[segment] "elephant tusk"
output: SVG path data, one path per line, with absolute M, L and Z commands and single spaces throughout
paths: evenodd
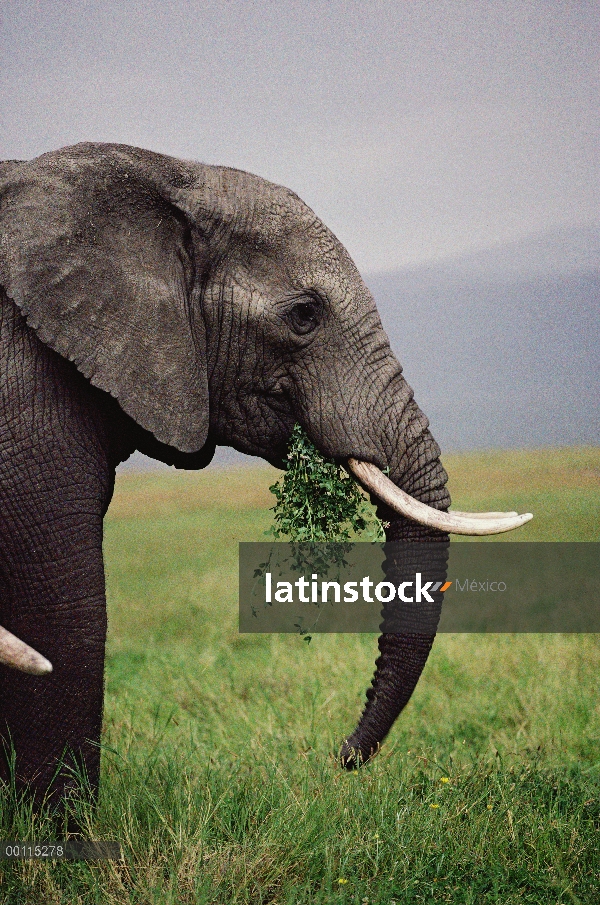
M 43 656 L 5 629 L 0 626 L 0 662 L 6 665 L 34 675 L 43 675 L 52 672 L 52 664 Z
M 485 518 L 497 518 L 504 519 L 518 516 L 517 511 L 503 512 L 498 512 L 494 511 L 477 513 L 462 512 L 457 510 L 452 510 L 451 514 L 454 516 L 461 516 L 480 519 Z
M 400 489 L 373 464 L 352 458 L 348 460 L 348 468 L 364 487 L 398 513 L 420 524 L 448 533 L 467 535 L 489 535 L 502 533 L 521 526 L 533 518 L 531 512 L 520 515 L 514 512 L 504 513 L 491 512 L 487 513 L 445 512 L 437 510 L 415 499 Z

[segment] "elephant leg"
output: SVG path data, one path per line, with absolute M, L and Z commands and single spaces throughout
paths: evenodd
M 0 326 L 9 333 L 11 356 L 7 359 L 0 411 L 0 624 L 50 659 L 54 671 L 46 676 L 32 676 L 0 665 L 0 777 L 9 779 L 11 748 L 15 755 L 15 778 L 18 788 L 30 787 L 39 804 L 48 790 L 57 802 L 74 786 L 72 766 L 83 768 L 93 791 L 97 788 L 99 776 L 106 610 L 102 546 L 102 521 L 113 491 L 115 463 L 125 454 L 123 440 L 113 441 L 120 428 L 114 402 L 87 383 L 70 364 L 44 348 L 19 320 L 0 318 Z
M 92 790 L 98 786 L 99 748 L 102 715 L 104 652 L 106 632 L 106 614 L 102 552 L 102 512 L 97 485 L 96 462 L 92 470 L 85 469 L 85 450 L 78 449 L 70 461 L 63 450 L 51 444 L 26 461 L 9 460 L 10 477 L 7 482 L 6 463 L 2 462 L 0 501 L 0 570 L 1 624 L 50 659 L 54 671 L 48 676 L 31 676 L 0 665 L 0 733 L 6 746 L 14 747 L 17 785 L 30 784 L 39 800 L 51 786 L 57 797 L 62 797 L 72 780 L 73 758 L 86 771 Z M 7 750 L 0 763 L 1 777 L 8 779 Z M 55 778 L 55 770 L 64 754 L 66 763 Z M 19 494 L 7 490 L 7 483 L 12 487 L 18 479 Z

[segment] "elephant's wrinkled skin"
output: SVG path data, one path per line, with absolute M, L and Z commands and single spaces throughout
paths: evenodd
M 281 465 L 292 426 L 298 420 L 321 451 L 341 461 L 353 457 L 386 468 L 395 484 L 436 509 L 447 509 L 450 502 L 438 448 L 391 351 L 371 295 L 344 248 L 308 207 L 289 191 L 243 172 L 182 161 L 121 145 L 82 144 L 23 162 L 0 164 L 0 351 L 2 372 L 0 414 L 0 623 L 53 662 L 52 674 L 32 677 L 0 665 L 0 734 L 15 746 L 17 779 L 44 793 L 65 748 L 84 763 L 93 788 L 98 780 L 106 624 L 101 523 L 111 498 L 115 466 L 136 449 L 180 467 L 201 468 L 209 462 L 216 444 L 226 444 Z M 385 634 L 380 640 L 381 654 L 364 716 L 343 751 L 352 765 L 351 747 L 366 759 L 378 746 L 416 685 L 434 637 Z M 445 540 L 445 534 L 390 514 L 389 539 Z M 64 769 L 52 784 L 60 797 L 70 776 Z

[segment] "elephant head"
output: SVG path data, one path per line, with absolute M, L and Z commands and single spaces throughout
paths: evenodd
M 293 192 L 241 171 L 179 160 L 123 145 L 85 144 L 43 155 L 32 162 L 4 164 L 0 171 L 1 225 L 0 283 L 42 343 L 74 364 L 82 377 L 117 401 L 121 410 L 173 461 L 206 464 L 216 444 L 225 444 L 282 466 L 292 427 L 298 421 L 320 451 L 344 464 L 379 501 L 389 521 L 388 538 L 432 542 L 446 539 L 448 532 L 483 534 L 511 530 L 530 516 L 452 513 L 438 446 L 391 349 L 373 299 L 346 250 L 314 213 Z M 427 635 L 382 635 L 381 654 L 361 722 L 342 750 L 346 766 L 369 757 L 377 748 L 416 684 L 434 638 Z M 3 629 L 0 659 L 25 670 L 48 672 L 50 663 Z

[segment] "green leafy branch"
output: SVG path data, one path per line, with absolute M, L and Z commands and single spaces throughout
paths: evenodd
M 290 541 L 290 554 L 287 560 L 288 567 L 300 574 L 310 570 L 326 576 L 332 568 L 339 570 L 347 563 L 345 558 L 358 536 L 368 531 L 368 540 L 375 542 L 385 540 L 384 525 L 376 516 L 373 508 L 353 478 L 338 463 L 324 457 L 311 442 L 298 423 L 291 434 L 285 473 L 270 489 L 277 499 L 273 508 L 275 525 L 267 532 L 278 540 L 285 539 Z M 255 579 L 262 579 L 271 568 L 272 553 L 266 563 L 261 563 L 254 573 Z M 296 623 L 303 640 L 310 643 L 311 637 L 309 630 Z
M 273 508 L 275 525 L 270 531 L 277 540 L 284 537 L 294 542 L 307 542 L 330 543 L 347 542 L 368 531 L 370 541 L 385 540 L 382 522 L 376 517 L 373 508 L 351 476 L 338 464 L 322 455 L 311 442 L 298 423 L 293 429 L 287 457 L 287 466 L 282 478 L 269 488 L 278 500 Z

